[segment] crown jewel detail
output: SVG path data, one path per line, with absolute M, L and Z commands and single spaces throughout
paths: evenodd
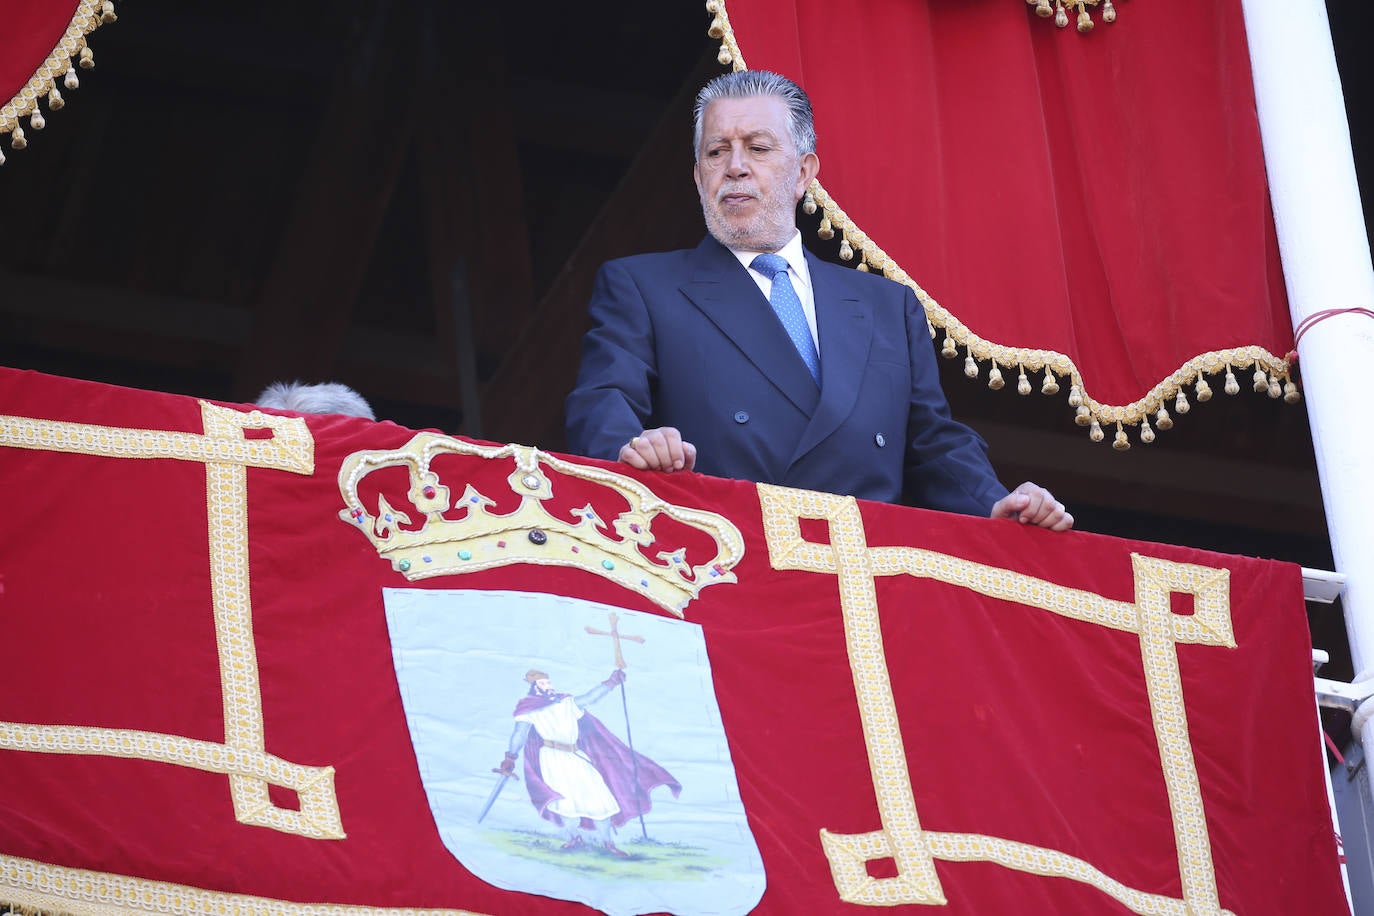
M 647 597 L 676 615 L 708 585 L 737 581 L 733 569 L 743 557 L 744 545 L 739 529 L 721 515 L 668 503 L 637 480 L 608 470 L 567 461 L 524 445 L 482 446 L 434 433 L 418 433 L 401 448 L 389 451 L 363 451 L 347 456 L 340 469 L 338 483 L 345 507 L 338 516 L 365 536 L 378 552 L 409 580 L 464 573 L 519 563 L 569 566 L 590 571 Z M 430 468 L 433 460 L 447 454 L 495 460 L 514 459 L 514 468 L 505 482 L 521 501 L 513 511 L 503 514 L 492 511 L 498 504 L 466 482 L 458 503 L 451 503 L 451 491 Z M 542 503 L 553 496 L 553 485 L 544 468 L 605 486 L 629 505 L 609 525 L 619 538 L 608 537 L 608 527 L 591 503 L 571 511 L 568 522 L 550 513 Z M 684 547 L 656 552 L 651 559 L 644 551 L 656 542 L 651 525 L 661 514 L 712 536 L 716 555 L 700 565 L 690 564 Z M 394 507 L 383 492 L 378 494 L 375 514 L 367 510 L 359 494 L 359 483 L 370 473 L 388 467 L 405 467 L 410 477 L 406 498 L 421 524 L 413 529 L 411 513 Z M 465 511 L 461 518 L 447 518 L 444 513 L 461 508 Z

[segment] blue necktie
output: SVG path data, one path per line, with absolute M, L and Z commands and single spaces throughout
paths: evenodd
M 818 353 L 801 302 L 790 281 L 787 260 L 778 254 L 767 253 L 756 256 L 750 264 L 750 268 L 772 278 L 770 303 L 816 383 L 820 382 Z

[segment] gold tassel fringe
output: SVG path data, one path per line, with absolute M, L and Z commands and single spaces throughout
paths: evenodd
M 59 111 L 66 103 L 56 84 L 60 77 L 67 91 L 75 90 L 79 84 L 75 68 L 88 69 L 94 68 L 94 53 L 87 43 L 87 35 L 101 25 L 117 21 L 113 0 L 81 0 L 61 40 L 44 63 L 40 65 L 28 82 L 0 111 L 0 138 L 9 133 L 11 150 L 23 150 L 28 142 L 19 119 L 28 117 L 31 130 L 38 131 L 44 128 L 46 120 L 39 106 L 40 100 L 47 98 L 49 112 Z M 0 152 L 0 165 L 4 165 L 5 157 Z

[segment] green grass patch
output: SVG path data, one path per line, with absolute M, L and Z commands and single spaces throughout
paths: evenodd
M 701 847 L 639 838 L 615 840 L 616 846 L 629 857 L 623 858 L 614 856 L 592 841 L 584 839 L 584 846 L 566 851 L 561 848 L 566 837 L 530 831 L 497 831 L 487 833 L 485 838 L 493 847 L 509 854 L 597 878 L 620 878 L 647 881 L 701 881 L 729 863 L 729 859 Z

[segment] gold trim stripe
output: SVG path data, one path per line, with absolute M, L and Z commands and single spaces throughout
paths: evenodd
M 100 872 L 63 867 L 12 856 L 0 855 L 0 903 L 40 909 L 45 913 L 78 916 L 204 916 L 211 913 L 215 916 L 484 916 L 472 910 L 393 908 L 321 903 L 298 903 L 278 899 L 217 892 L 172 883 L 147 880 Z
M 159 762 L 219 774 L 248 776 L 303 793 L 320 783 L 331 782 L 334 772 L 332 767 L 320 768 L 294 764 L 269 754 L 249 753 L 220 743 L 155 732 L 82 726 L 66 726 L 0 722 L 0 749 L 57 754 L 103 756 Z
M 0 446 L 91 455 L 101 457 L 137 459 L 163 458 L 204 463 L 223 463 L 268 468 L 306 475 L 313 474 L 313 441 L 302 419 L 272 416 L 251 410 L 242 426 L 252 428 L 271 428 L 275 434 L 273 439 L 217 438 L 201 434 L 115 427 L 43 420 L 24 417 L 0 416 Z

